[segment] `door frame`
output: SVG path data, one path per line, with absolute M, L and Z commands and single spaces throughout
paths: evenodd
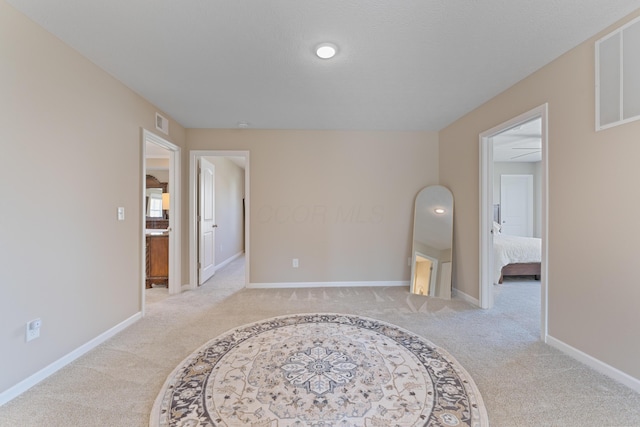
M 480 166 L 480 178 L 479 183 L 480 203 L 479 228 L 480 232 L 479 263 L 480 267 L 479 288 L 479 300 L 481 308 L 488 309 L 493 306 L 493 280 L 492 276 L 493 238 L 491 233 L 493 217 L 493 137 L 505 131 L 537 118 L 541 118 L 541 143 L 542 147 L 541 174 L 541 236 L 542 240 L 541 277 L 541 339 L 546 342 L 548 330 L 548 239 L 548 104 L 546 103 L 535 108 L 479 134 Z
M 189 266 L 190 276 L 188 288 L 197 290 L 198 284 L 198 223 L 197 219 L 198 211 L 198 159 L 201 157 L 219 157 L 240 156 L 245 158 L 244 188 L 245 210 L 244 238 L 245 258 L 245 288 L 250 282 L 250 240 L 250 154 L 248 150 L 191 150 L 189 153 Z
M 429 284 L 429 291 L 430 291 L 428 296 L 432 296 L 431 294 L 438 285 L 437 281 L 439 274 L 440 261 L 437 259 L 427 255 L 418 251 L 414 251 L 414 261 L 412 271 L 412 288 L 416 287 L 415 286 L 415 275 L 417 272 L 417 263 L 418 265 L 417 256 L 431 261 L 432 267 Z M 411 289 L 412 293 L 415 289 Z
M 142 161 L 141 222 L 141 291 L 142 311 L 144 316 L 145 298 L 146 260 L 146 236 L 145 232 L 146 226 L 146 207 L 145 202 L 146 180 L 146 143 L 149 142 L 157 145 L 169 151 L 169 181 L 167 190 L 171 196 L 171 202 L 169 210 L 169 227 L 170 231 L 169 246 L 169 267 L 168 294 L 176 294 L 181 292 L 181 267 L 180 263 L 181 255 L 181 228 L 180 211 L 179 207 L 181 203 L 180 190 L 180 147 L 153 133 L 143 128 L 142 133 Z

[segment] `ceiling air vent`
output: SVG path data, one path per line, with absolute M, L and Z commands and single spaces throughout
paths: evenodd
M 158 113 L 156 113 L 156 129 L 168 135 L 169 131 L 169 123 L 168 119 Z

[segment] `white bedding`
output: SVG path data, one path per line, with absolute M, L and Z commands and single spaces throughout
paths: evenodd
M 494 234 L 493 238 L 494 242 L 494 283 L 498 284 L 501 274 L 502 268 L 506 265 L 514 263 L 526 263 L 541 262 L 541 239 L 499 234 Z

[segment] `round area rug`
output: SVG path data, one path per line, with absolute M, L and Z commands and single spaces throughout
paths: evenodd
M 330 314 L 303 314 L 273 318 L 240 327 L 208 342 L 182 362 L 170 375 L 155 402 L 150 419 L 150 426 L 258 426 L 262 427 L 307 426 L 324 427 L 387 426 L 485 426 L 489 424 L 482 399 L 472 379 L 453 357 L 427 340 L 399 327 L 376 320 L 352 315 Z

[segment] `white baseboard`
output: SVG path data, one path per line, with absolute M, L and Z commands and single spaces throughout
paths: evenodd
M 236 259 L 242 256 L 245 253 L 242 251 L 238 253 L 234 255 L 233 255 L 224 261 L 214 267 L 215 271 L 216 271 L 224 267 Z
M 618 369 L 603 362 L 547 334 L 546 339 L 547 344 L 557 349 L 579 361 L 599 372 L 627 386 L 633 390 L 640 393 L 640 379 L 635 378 L 623 372 Z
M 251 283 L 246 287 L 257 289 L 282 288 L 308 288 L 331 287 L 392 287 L 409 286 L 409 281 L 352 281 L 348 282 L 289 282 L 277 283 L 273 282 L 269 283 Z
M 244 255 L 245 251 L 241 251 L 236 254 L 230 257 L 224 261 L 219 264 L 215 265 L 214 268 L 215 272 L 216 272 L 229 264 L 238 258 Z M 195 284 L 187 283 L 189 284 L 183 284 L 181 288 L 181 292 L 183 292 L 197 289 L 199 285 L 197 283 Z
M 23 393 L 35 385 L 96 347 L 142 318 L 142 313 L 138 312 L 129 318 L 125 320 L 86 343 L 32 375 L 10 388 L 0 394 L 0 406 L 1 406 Z
M 453 287 L 452 292 L 452 296 L 455 297 L 459 298 L 469 303 L 479 307 L 481 305 L 480 304 L 479 300 Z

